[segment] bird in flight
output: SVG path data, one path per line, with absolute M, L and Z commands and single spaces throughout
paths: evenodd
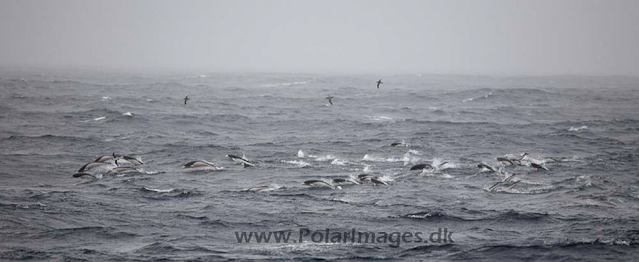
M 184 99 L 184 105 L 186 105 L 188 100 L 190 100 L 190 97 L 189 99 L 188 94 Z
M 380 84 L 383 84 L 382 79 L 379 79 L 377 82 L 377 87 L 379 90 Z
M 329 103 L 332 105 L 333 105 L 332 100 L 333 96 L 329 95 L 325 98 L 328 99 Z

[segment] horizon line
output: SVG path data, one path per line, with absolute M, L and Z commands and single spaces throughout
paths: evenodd
M 509 73 L 502 72 L 488 73 L 454 72 L 421 72 L 417 71 L 395 72 L 375 72 L 371 71 L 367 72 L 361 71 L 357 72 L 344 70 L 343 71 L 313 70 L 288 71 L 276 70 L 270 71 L 266 70 L 236 69 L 182 69 L 159 67 L 127 67 L 95 66 L 67 65 L 18 65 L 0 64 L 0 71 L 57 71 L 107 73 L 122 74 L 158 74 L 162 75 L 173 74 L 199 75 L 214 74 L 253 74 L 264 75 L 271 74 L 275 75 L 279 74 L 302 75 L 365 75 L 388 76 L 404 76 L 408 75 L 421 76 L 455 76 L 478 77 L 496 77 L 500 78 L 517 77 L 593 77 L 597 78 L 608 77 L 618 77 L 639 78 L 639 74 L 637 75 L 620 73 L 611 73 L 607 74 L 603 73 Z

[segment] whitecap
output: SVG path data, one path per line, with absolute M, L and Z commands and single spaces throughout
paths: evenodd
M 99 117 L 92 120 L 96 121 L 100 121 L 106 119 L 106 117 Z
M 188 79 L 201 78 L 207 78 L 208 76 L 209 75 L 205 75 L 201 74 L 203 75 L 197 75 L 187 76 L 184 78 Z
M 176 189 L 156 189 L 144 187 L 145 190 L 159 193 L 169 193 L 174 191 Z
M 369 116 L 370 119 L 376 122 L 381 122 L 390 121 L 394 119 L 392 117 L 384 116 Z
M 127 111 L 128 112 L 123 113 L 122 115 L 124 116 L 133 117 L 133 114 L 132 113 Z
M 299 158 L 303 158 L 305 157 L 305 153 L 301 150 L 300 149 L 297 153 L 297 157 Z
M 103 96 L 101 100 L 104 101 L 108 101 L 112 100 L 112 98 L 108 96 Z
M 465 99 L 461 102 L 469 102 L 473 101 L 477 99 L 481 99 L 483 98 L 485 99 L 494 94 L 491 92 L 489 92 L 484 95 L 479 97 Z
M 313 166 L 311 164 L 304 161 L 296 160 L 283 160 L 280 162 L 284 163 L 296 165 L 301 168 Z
M 587 126 L 583 125 L 585 126 L 577 127 L 572 127 L 572 126 L 567 130 L 570 131 L 576 132 L 584 129 L 587 129 Z

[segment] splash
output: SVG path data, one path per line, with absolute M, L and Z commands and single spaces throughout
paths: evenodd
M 309 163 L 304 161 L 297 160 L 293 160 L 289 161 L 287 160 L 283 160 L 280 162 L 284 163 L 296 165 L 301 168 L 309 167 L 313 166 Z
M 362 161 L 376 162 L 380 162 L 384 161 L 384 158 L 370 156 L 369 154 L 365 154 L 363 158 L 362 157 Z
M 568 130 L 568 131 L 577 132 L 584 129 L 587 129 L 588 127 L 584 125 L 585 126 L 578 127 L 574 128 L 576 127 L 570 127 Z
M 300 158 L 305 158 L 306 155 L 305 154 L 302 150 L 299 150 L 297 153 L 297 157 Z
M 401 159 L 401 162 L 402 160 L 404 166 L 406 166 L 410 164 L 414 164 L 420 161 L 421 158 L 416 156 L 421 154 L 419 151 L 411 149 L 406 152 Z
M 336 159 L 336 157 L 332 155 L 328 154 L 324 156 L 319 156 L 315 158 L 315 161 L 326 161 Z
M 335 158 L 331 163 L 333 165 L 337 165 L 344 166 L 346 163 L 346 161 Z

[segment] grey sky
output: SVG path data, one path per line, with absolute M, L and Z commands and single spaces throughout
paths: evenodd
M 208 71 L 354 73 L 448 73 L 471 74 L 609 74 L 639 75 L 639 1 L 536 0 L 530 1 L 498 0 L 438 1 L 344 1 L 340 0 L 296 1 L 267 0 L 260 1 L 47 1 L 0 0 L 0 64 L 11 66 L 82 66 L 123 70 L 149 69 Z

